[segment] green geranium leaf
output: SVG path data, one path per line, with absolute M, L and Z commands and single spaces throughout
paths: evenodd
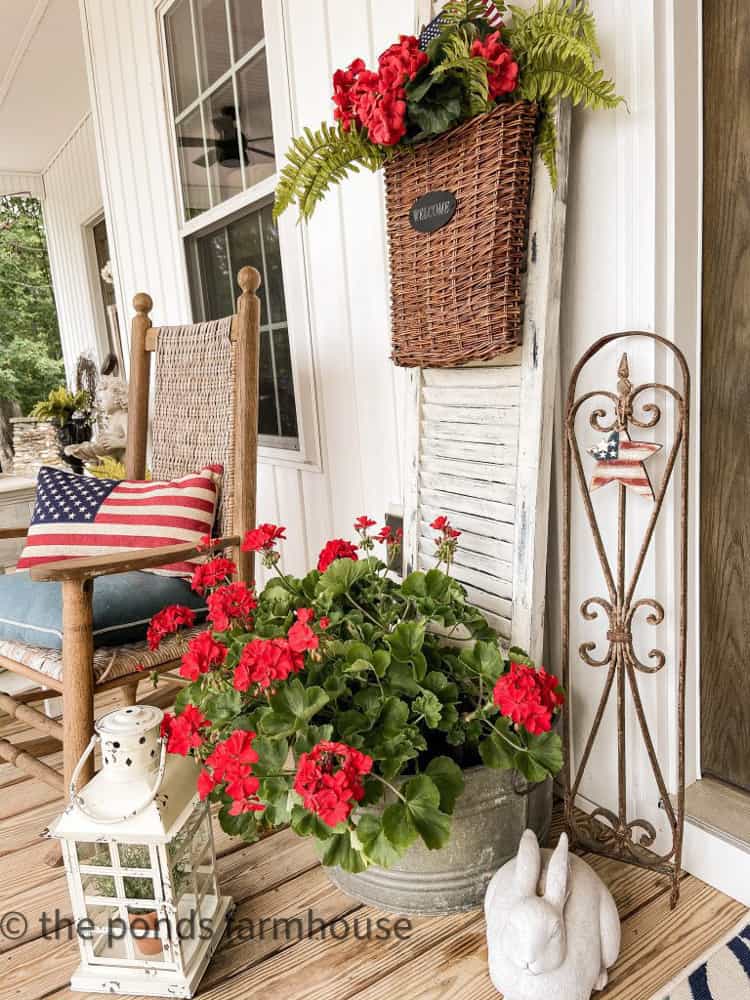
M 496 733 L 493 733 L 479 744 L 479 752 L 484 764 L 489 767 L 500 770 L 506 770 L 515 767 L 516 761 L 516 755 L 512 747 Z
M 425 772 L 438 788 L 440 799 L 439 805 L 442 812 L 452 815 L 456 801 L 463 791 L 464 787 L 464 776 L 462 770 L 454 761 L 447 757 L 441 756 L 432 759 L 426 767 Z
M 367 660 L 361 658 L 355 660 L 347 665 L 346 670 L 347 673 L 361 673 L 369 671 L 373 665 Z
M 408 596 L 422 597 L 426 596 L 426 590 L 425 573 L 421 571 L 415 571 L 404 578 L 401 587 L 403 593 Z
M 354 704 L 366 714 L 370 718 L 376 718 L 380 712 L 381 702 L 381 697 L 379 691 L 373 687 L 366 687 L 358 691 L 354 698 Z
M 446 599 L 454 585 L 453 579 L 439 569 L 433 568 L 426 573 L 425 580 L 426 591 L 427 595 L 436 601 L 440 601 Z
M 355 710 L 347 710 L 338 715 L 336 721 L 336 728 L 337 736 L 345 742 L 351 741 L 354 736 L 365 732 L 369 729 L 371 724 L 363 714 Z
M 241 693 L 233 688 L 226 688 L 222 690 L 206 695 L 202 700 L 202 709 L 204 713 L 211 721 L 214 726 L 221 726 L 231 721 L 242 712 L 242 698 Z
M 382 825 L 383 831 L 388 840 L 399 853 L 403 853 L 418 838 L 419 833 L 412 820 L 405 803 L 399 801 L 386 807 L 382 817 Z
M 416 696 L 420 691 L 420 687 L 415 678 L 413 670 L 408 663 L 392 662 L 388 671 L 387 678 L 390 685 L 395 691 L 409 695 Z
M 391 867 L 400 857 L 400 853 L 386 836 L 381 819 L 369 813 L 363 813 L 356 827 L 356 836 L 359 841 L 366 856 L 373 863 L 385 868 Z
M 358 581 L 375 571 L 379 561 L 375 559 L 369 558 L 364 560 L 336 559 L 319 578 L 316 588 L 316 595 L 326 595 L 330 598 L 343 595 Z
M 528 740 L 528 754 L 518 756 L 528 757 L 533 764 L 534 775 L 524 772 L 524 776 L 531 781 L 543 781 L 549 776 L 555 776 L 563 767 L 563 756 L 562 741 L 560 735 L 551 731 L 540 735 L 529 735 Z
M 381 680 L 384 676 L 391 662 L 391 655 L 387 650 L 379 649 L 373 653 L 372 663 L 376 674 Z
M 258 833 L 256 821 L 256 816 L 260 814 L 249 812 L 234 816 L 229 813 L 229 807 L 225 804 L 219 811 L 219 819 L 222 829 L 231 836 L 239 836 L 246 840 L 251 841 L 257 838 Z
M 405 807 L 413 825 L 416 829 L 427 847 L 431 850 L 443 848 L 450 838 L 451 824 L 450 817 L 440 810 L 440 793 L 436 784 L 431 778 L 424 774 L 410 779 L 403 787 L 403 793 L 406 799 Z
M 342 833 L 337 833 L 328 838 L 324 843 L 321 859 L 323 865 L 330 867 L 339 867 L 346 871 L 353 873 L 358 873 L 365 870 L 367 864 L 360 851 L 356 850 L 352 844 L 349 829 Z
M 390 697 L 383 704 L 378 721 L 378 725 L 383 736 L 387 738 L 393 737 L 398 735 L 406 724 L 409 713 L 409 709 L 406 703 L 394 697 Z
M 354 640 L 346 642 L 346 651 L 345 655 L 348 663 L 352 664 L 359 660 L 363 660 L 369 664 L 372 659 L 372 650 L 365 643 Z
M 305 689 L 299 679 L 295 678 L 288 682 L 270 698 L 272 711 L 266 714 L 261 721 L 264 733 L 271 736 L 287 736 L 300 729 L 329 701 L 329 697 L 323 689 L 315 686 Z
M 324 841 L 333 835 L 333 829 L 326 824 L 314 813 L 306 809 L 300 805 L 294 805 L 291 811 L 290 825 L 295 832 L 301 836 L 312 836 Z
M 390 648 L 391 654 L 394 659 L 403 663 L 412 661 L 416 654 L 421 653 L 425 635 L 425 622 L 411 622 L 400 622 L 390 634 L 386 636 L 386 641 Z
M 283 770 L 288 756 L 289 748 L 288 742 L 284 739 L 259 736 L 254 739 L 252 746 L 259 756 L 259 760 L 253 767 L 253 772 L 259 776 L 265 774 L 277 774 Z
M 504 661 L 497 642 L 477 641 L 473 649 L 462 651 L 460 658 L 463 662 L 481 673 L 490 683 L 494 685 L 503 672 L 505 667 Z
M 511 646 L 508 651 L 508 661 L 514 663 L 528 665 L 534 667 L 535 663 L 521 647 Z
M 309 752 L 318 742 L 331 740 L 333 733 L 333 726 L 329 724 L 319 726 L 309 725 L 298 734 L 294 745 L 295 753 Z
M 423 715 L 426 725 L 431 729 L 436 729 L 440 724 L 442 712 L 442 706 L 440 701 L 437 696 L 430 691 L 423 690 L 412 702 L 412 711 L 419 715 Z

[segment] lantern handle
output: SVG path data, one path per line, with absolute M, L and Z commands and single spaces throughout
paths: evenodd
M 125 814 L 116 817 L 98 815 L 89 808 L 82 797 L 78 794 L 76 786 L 82 767 L 95 748 L 100 739 L 99 735 L 95 733 L 74 769 L 69 786 L 70 802 L 78 808 L 82 814 L 94 822 L 101 823 L 116 823 L 123 822 L 138 815 L 151 805 L 157 795 L 165 773 L 167 758 L 167 739 L 160 736 L 161 750 L 158 770 L 153 786 L 142 802 Z

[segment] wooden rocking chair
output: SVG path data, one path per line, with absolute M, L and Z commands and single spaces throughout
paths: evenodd
M 210 463 L 223 463 L 224 472 L 218 520 L 223 545 L 233 548 L 239 578 L 249 583 L 253 576 L 252 555 L 239 550 L 239 539 L 255 522 L 260 302 L 255 293 L 261 282 L 256 269 L 244 266 L 237 276 L 240 287 L 236 316 L 190 326 L 153 328 L 149 316 L 153 300 L 143 292 L 132 300 L 136 313 L 132 325 L 126 470 L 128 479 L 144 479 L 146 468 L 151 358 L 156 355 L 155 393 L 151 425 L 152 448 L 149 462 L 155 479 L 175 479 Z M 37 697 L 62 695 L 62 723 L 28 704 L 33 699 L 0 694 L 0 709 L 18 720 L 63 743 L 63 774 L 7 740 L 0 740 L 0 757 L 63 793 L 69 788 L 73 769 L 93 734 L 95 692 L 119 687 L 126 705 L 135 703 L 141 664 L 161 673 L 177 667 L 190 633 L 178 634 L 152 654 L 145 643 L 124 648 L 94 648 L 92 601 L 95 579 L 101 576 L 151 568 L 194 557 L 200 550 L 188 545 L 174 545 L 39 565 L 31 570 L 32 581 L 58 581 L 62 591 L 62 651 L 0 641 L 0 666 L 34 680 L 43 692 Z M 0 538 L 25 537 L 25 529 L 0 529 Z M 84 783 L 94 774 L 91 757 L 80 777 Z

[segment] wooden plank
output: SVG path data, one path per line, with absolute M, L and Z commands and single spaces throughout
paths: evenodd
M 431 386 L 426 385 L 423 390 L 423 399 L 426 404 L 434 404 L 459 408 L 472 407 L 479 407 L 485 409 L 495 409 L 518 406 L 520 399 L 520 389 L 519 385 L 474 388 L 464 387 Z
M 422 375 L 421 369 L 409 369 L 406 377 L 405 398 L 405 418 L 403 452 L 403 539 L 403 565 L 406 574 L 416 568 L 419 536 L 418 523 L 420 471 L 420 443 Z
M 443 512 L 461 512 L 508 523 L 514 521 L 514 509 L 512 505 L 439 490 L 423 489 L 421 493 L 421 500 L 425 505 Z
M 497 425 L 483 424 L 460 423 L 448 421 L 435 421 L 423 420 L 421 430 L 424 439 L 436 439 L 447 438 L 451 440 L 458 440 L 497 443 L 506 445 L 512 458 L 517 452 L 517 441 L 518 437 L 517 428 L 508 428 Z
M 493 483 L 479 480 L 438 470 L 433 471 L 427 468 L 421 468 L 419 475 L 419 481 L 422 488 L 436 489 L 461 496 L 468 496 L 477 499 L 484 499 L 499 503 L 515 503 L 515 488 L 514 484 Z
M 465 387 L 469 388 L 511 386 L 520 386 L 521 378 L 521 368 L 517 365 L 498 367 L 466 367 L 446 369 L 423 369 L 423 380 L 425 387 L 436 387 L 440 386 L 452 388 Z
M 512 567 L 509 562 L 496 559 L 458 548 L 453 564 L 478 571 L 483 574 L 490 575 L 497 579 L 492 589 L 500 596 L 512 598 Z M 434 558 L 434 548 L 423 539 L 420 542 L 420 552 L 427 559 Z
M 488 423 L 506 427 L 519 426 L 519 407 L 496 408 L 460 407 L 448 406 L 424 402 L 423 407 L 423 415 L 425 419 L 437 421 L 448 421 L 477 424 Z
M 515 488 L 517 480 L 517 470 L 515 466 L 463 461 L 425 456 L 421 464 L 421 469 L 428 474 L 440 474 L 468 479 L 473 479 L 494 484 L 513 486 L 513 497 L 516 493 Z M 501 498 L 499 492 L 494 490 L 490 492 L 496 500 Z M 481 495 L 468 490 L 469 495 Z
M 501 444 L 450 440 L 446 437 L 432 437 L 426 436 L 421 443 L 421 451 L 424 461 L 426 456 L 506 465 L 515 470 L 516 447 Z

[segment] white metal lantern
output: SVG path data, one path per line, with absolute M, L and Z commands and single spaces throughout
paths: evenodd
M 71 802 L 50 827 L 50 836 L 60 838 L 82 958 L 70 984 L 73 990 L 172 997 L 191 997 L 225 929 L 232 899 L 218 894 L 210 810 L 196 795 L 197 763 L 191 758 L 166 754 L 166 743 L 160 736 L 161 710 L 148 706 L 134 706 L 109 713 L 96 723 L 95 733 L 71 780 Z M 75 788 L 79 770 L 98 742 L 102 744 L 103 769 L 78 793 Z

